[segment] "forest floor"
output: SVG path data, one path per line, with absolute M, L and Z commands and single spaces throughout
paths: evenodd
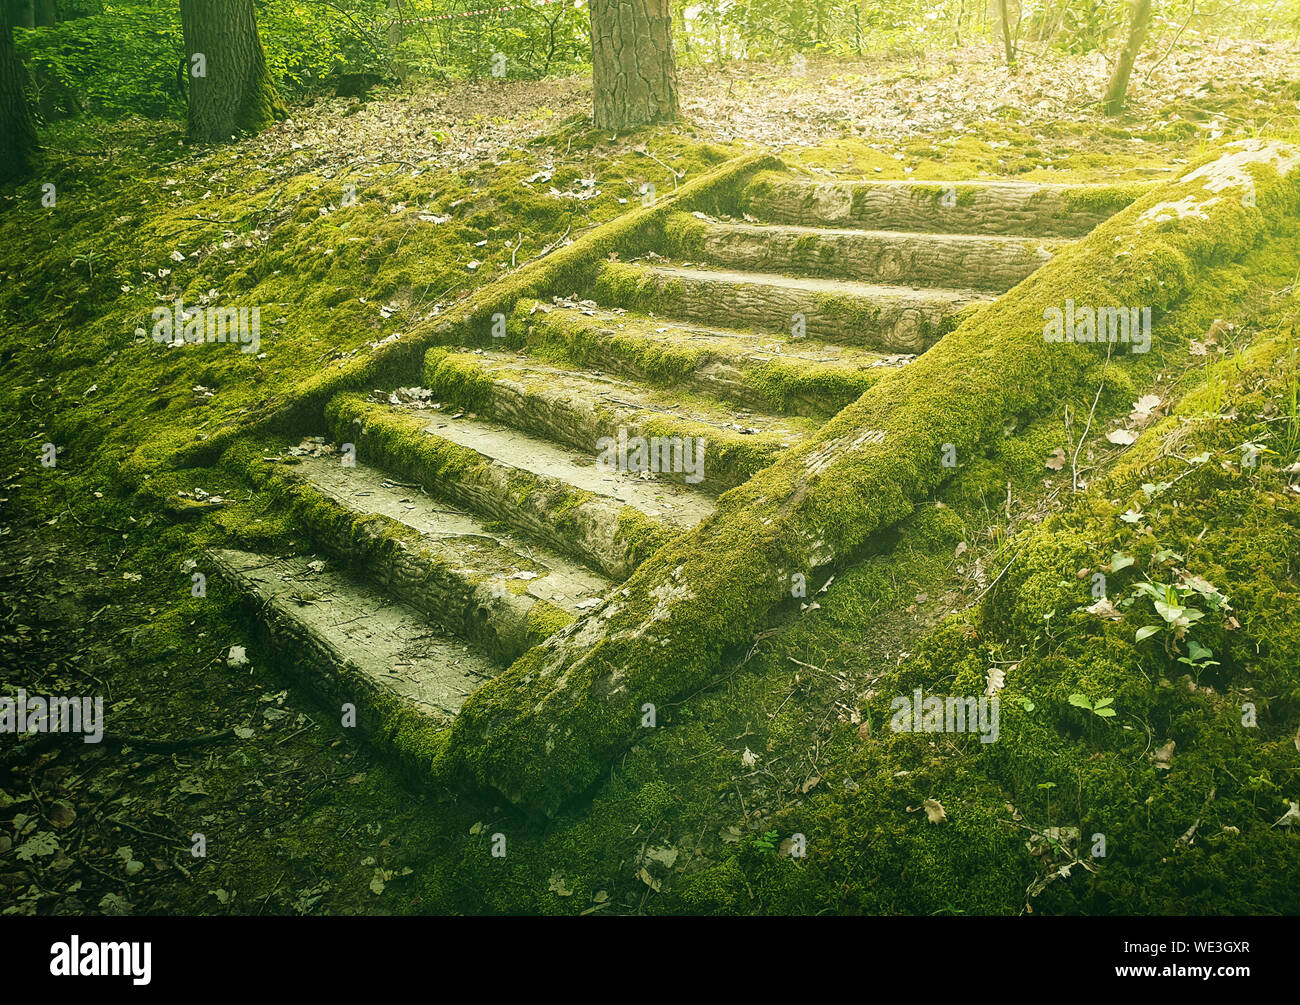
M 111 469 L 144 445 L 236 417 L 263 396 L 435 316 L 487 281 L 625 210 L 645 181 L 666 191 L 751 144 L 777 150 L 793 168 L 840 177 L 1138 179 L 1168 177 L 1221 137 L 1300 133 L 1300 55 L 1282 46 L 1236 42 L 1184 45 L 1135 82 L 1130 112 L 1108 120 L 1094 106 L 1106 75 L 1098 60 L 1029 59 L 1009 78 L 990 49 L 852 62 L 689 68 L 681 74 L 685 123 L 612 139 L 582 126 L 591 87 L 586 79 L 401 88 L 364 103 L 330 98 L 291 108 L 291 120 L 226 150 L 189 152 L 177 123 L 63 123 L 49 130 L 50 175 L 66 211 L 39 209 L 39 182 L 0 193 L 0 300 L 6 332 L 0 360 L 4 527 L 0 529 L 0 692 L 105 696 L 116 741 L 93 746 L 0 743 L 0 902 L 2 913 L 398 913 L 431 910 L 631 913 L 660 910 L 1006 910 L 1014 897 L 991 905 L 974 882 L 965 894 L 862 882 L 860 852 L 826 870 L 836 884 L 821 890 L 770 878 L 781 817 L 841 765 L 861 684 L 902 663 L 921 634 L 984 594 L 986 567 L 956 553 L 877 562 L 815 618 L 797 618 L 747 669 L 672 713 L 678 739 L 633 749 L 591 800 L 543 827 L 486 797 L 416 791 L 331 721 L 267 660 L 230 661 L 246 630 L 229 610 L 192 603 L 182 562 L 221 533 L 218 519 L 186 520 L 119 492 Z M 253 380 L 235 383 L 229 368 L 132 353 L 133 331 L 187 270 L 181 289 L 198 291 L 253 276 L 293 303 Z M 355 177 L 386 207 L 360 231 L 327 232 L 336 189 Z M 993 509 L 978 532 L 999 557 L 1011 524 L 1036 523 L 1066 502 L 1046 489 L 1003 518 Z M 473 858 L 484 834 L 505 829 L 520 849 L 518 871 L 487 880 Z M 719 887 L 657 904 L 679 854 L 714 872 Z M 264 502 L 214 475 L 190 494 L 234 497 L 240 520 Z M 120 743 L 121 733 L 213 742 L 164 753 Z M 1279 330 L 1288 315 L 1271 304 L 1229 330 Z M 41 444 L 52 438 L 72 444 L 56 475 L 40 466 Z M 863 640 L 860 627 L 889 600 L 915 599 Z M 304 262 L 325 256 L 352 270 L 312 279 Z M 317 286 L 378 292 L 312 304 Z M 1034 839 L 1055 840 L 1051 792 L 1039 785 L 1048 809 Z M 378 252 L 341 261 L 356 240 Z M 205 835 L 206 858 L 191 855 L 196 833 Z M 1237 348 L 1226 335 L 1212 351 L 1224 356 Z

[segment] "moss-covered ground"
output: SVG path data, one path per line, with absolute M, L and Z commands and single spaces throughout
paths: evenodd
M 627 210 L 641 181 L 674 184 L 661 162 L 694 177 L 735 151 L 705 135 L 664 129 L 612 141 L 574 124 L 536 123 L 537 140 L 458 165 L 350 164 L 282 143 L 195 155 L 178 146 L 179 128 L 142 123 L 78 128 L 46 172 L 60 194 L 55 210 L 41 208 L 39 184 L 1 192 L 4 508 L 0 693 L 105 694 L 111 731 L 188 739 L 236 727 L 252 734 L 164 755 L 117 744 L 0 749 L 0 885 L 6 912 L 266 913 L 467 912 L 1296 913 L 1300 835 L 1282 820 L 1300 795 L 1297 550 L 1300 444 L 1295 248 L 1276 244 L 1248 270 L 1222 264 L 1184 324 L 1200 326 L 1186 358 L 1165 360 L 1144 387 L 1118 378 L 1103 391 L 1111 407 L 1155 393 L 1137 444 L 1124 449 L 1087 424 L 1092 394 L 1061 401 L 959 474 L 863 558 L 811 583 L 709 686 L 671 706 L 587 793 L 548 821 L 533 820 L 487 795 L 419 789 L 289 683 L 220 588 L 193 598 L 189 562 L 214 542 L 292 551 L 303 541 L 275 494 L 228 468 L 149 469 L 140 491 L 128 492 L 121 466 L 230 426 L 261 401 L 433 315 L 557 241 Z M 154 306 L 168 296 L 280 305 L 263 313 L 262 360 L 226 346 L 170 349 L 136 338 Z M 1045 137 L 1006 116 L 998 133 L 971 126 L 986 150 L 939 129 L 914 151 L 915 177 L 1038 176 Z M 902 693 L 983 694 L 995 669 L 1002 677 L 1000 740 L 890 732 L 890 699 Z M 1133 119 L 1102 140 L 1093 121 L 1060 126 L 1075 177 L 1150 177 L 1145 168 L 1199 156 L 1199 134 L 1151 136 L 1127 173 L 1117 148 L 1150 131 L 1151 119 Z M 803 151 L 800 162 L 853 176 L 877 163 L 846 138 Z M 1285 93 L 1223 88 L 1212 112 L 1252 123 Z M 1162 600 L 1205 615 L 1135 642 L 1140 628 L 1167 624 L 1145 582 L 1168 588 Z M 58 849 L 19 858 L 18 848 L 48 832 Z M 1104 573 L 1113 614 L 1090 593 L 1095 572 Z M 1216 288 L 1242 306 L 1216 320 Z M 348 178 L 358 179 L 358 205 L 341 205 Z M 190 856 L 192 834 L 207 836 L 207 858 Z M 925 800 L 941 803 L 947 822 L 931 825 Z M 39 463 L 45 442 L 60 448 L 54 469 Z M 248 666 L 226 659 L 231 646 L 248 644 Z M 795 834 L 806 838 L 807 857 L 788 855 Z

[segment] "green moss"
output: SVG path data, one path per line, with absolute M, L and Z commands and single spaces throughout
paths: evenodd
M 708 223 L 688 213 L 673 213 L 665 221 L 663 227 L 663 253 L 671 257 L 686 258 L 696 258 L 702 254 L 708 230 Z
M 527 621 L 528 635 L 535 645 L 571 624 L 575 619 L 573 614 L 546 601 L 539 601 L 530 608 Z
M 423 377 L 424 385 L 440 397 L 454 401 L 463 408 L 471 410 L 482 410 L 492 394 L 492 382 L 470 356 L 454 353 L 443 347 L 437 347 L 429 350 L 425 357 Z

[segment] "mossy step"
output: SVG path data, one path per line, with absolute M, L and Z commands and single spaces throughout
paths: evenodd
M 709 325 L 725 325 L 804 334 L 830 341 L 903 353 L 921 353 L 960 321 L 966 308 L 974 308 L 988 301 L 988 296 L 973 290 L 921 289 L 825 279 L 659 265 L 605 263 L 597 276 L 594 299 L 606 305 L 664 314 Z
M 698 524 L 715 508 L 711 497 L 677 485 L 596 466 L 601 446 L 593 443 L 589 453 L 582 453 L 492 422 L 366 400 L 358 395 L 339 395 L 328 404 L 325 415 L 337 443 L 354 445 L 357 463 L 370 464 L 416 482 L 435 495 L 571 558 L 619 582 L 672 537 Z
M 388 748 L 415 769 L 428 769 L 440 737 L 467 697 L 496 673 L 495 665 L 461 641 L 438 633 L 419 613 L 328 568 L 316 571 L 306 558 L 276 557 L 235 550 L 215 549 L 205 556 L 224 584 L 246 607 L 258 641 L 272 652 L 278 665 L 289 670 L 341 717 L 354 705 L 356 727 Z
M 1063 239 L 999 235 L 943 234 L 708 221 L 680 213 L 670 222 L 665 254 L 713 266 L 755 271 L 846 278 L 878 283 L 1006 291 L 1051 259 L 1052 250 L 1064 243 Z
M 662 392 L 605 373 L 565 370 L 519 354 L 481 350 L 457 351 L 437 347 L 426 355 L 424 384 L 443 405 L 443 412 L 454 405 L 584 452 L 603 437 L 617 437 L 621 429 L 630 437 L 697 437 L 706 439 L 707 477 L 692 487 L 715 495 L 739 484 L 772 462 L 784 450 L 812 432 L 813 424 L 743 408 L 737 409 L 680 391 Z M 686 484 L 686 472 L 660 472 L 659 479 Z M 613 356 L 602 359 L 608 369 L 622 370 Z M 554 346 L 545 349 L 548 358 L 564 357 Z M 596 361 L 570 358 L 578 366 L 594 365 Z
M 846 181 L 818 182 L 786 173 L 767 171 L 754 176 L 742 192 L 740 202 L 745 211 L 763 222 L 813 226 L 846 227 L 915 232 L 1023 235 L 1033 237 L 1080 237 L 1151 189 L 1147 184 L 1103 185 L 1042 184 L 1007 181 L 922 182 L 899 181 Z
M 527 351 L 577 366 L 598 367 L 633 379 L 670 388 L 686 388 L 755 409 L 771 409 L 779 413 L 820 418 L 832 415 L 909 357 L 891 357 L 855 347 L 830 344 L 806 337 L 794 339 L 786 330 L 765 334 L 710 327 L 593 307 L 540 309 L 531 306 L 518 308 L 511 322 L 518 323 Z M 764 430 L 762 413 L 756 413 L 754 425 Z
M 487 529 L 470 514 L 451 509 L 417 489 L 395 484 L 378 470 L 363 464 L 344 466 L 338 456 L 295 458 L 289 476 L 324 501 L 329 519 L 303 521 L 314 541 L 331 556 L 345 560 L 392 595 L 416 608 L 441 627 L 476 645 L 498 661 L 508 661 L 573 620 L 614 585 L 607 579 L 560 555 L 520 541 L 506 531 Z

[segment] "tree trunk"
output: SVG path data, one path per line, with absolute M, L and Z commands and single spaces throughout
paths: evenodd
M 1010 71 L 1014 73 L 1016 69 L 1016 62 L 1015 49 L 1012 39 L 1009 15 L 1009 0 L 998 0 L 999 13 L 1005 49 L 1006 63 Z
M 677 86 L 672 37 L 670 0 L 591 0 L 594 124 L 599 129 L 624 130 L 648 123 L 676 118 L 678 112 Z
M 188 138 L 193 142 L 223 142 L 242 132 L 254 133 L 286 114 L 268 70 L 264 51 L 258 32 L 252 0 L 181 0 L 181 19 L 187 55 L 186 71 L 189 88 Z
M 22 177 L 28 173 L 37 149 L 36 133 L 24 87 L 26 77 L 22 64 L 14 46 L 12 32 L 12 8 L 6 3 L 0 3 L 0 181 Z
M 10 7 L 10 23 L 12 27 L 32 28 L 36 27 L 35 8 L 35 0 L 3 0 Z
M 37 26 L 51 26 L 55 25 L 57 21 L 55 0 L 36 0 L 35 7 L 35 22 Z
M 1116 115 L 1122 110 L 1133 65 L 1145 41 L 1149 28 L 1152 10 L 1152 0 L 1135 0 L 1128 42 L 1118 56 L 1117 62 L 1103 99 L 1105 112 L 1109 115 Z

